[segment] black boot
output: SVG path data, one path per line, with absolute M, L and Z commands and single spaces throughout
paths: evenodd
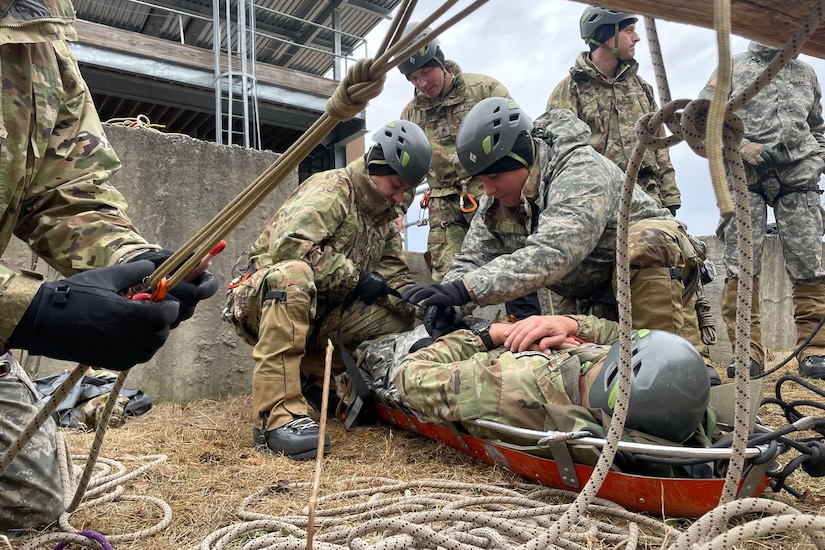
M 764 372 L 764 365 L 749 357 L 749 377 L 753 379 L 760 374 Z M 735 358 L 731 360 L 731 361 L 727 367 L 727 376 L 732 379 L 735 378 Z
M 311 417 L 298 417 L 288 423 L 278 428 L 264 432 L 258 428 L 253 428 L 253 445 L 258 452 L 270 452 L 276 454 L 282 454 L 294 460 L 300 461 L 313 459 L 317 453 L 319 430 L 318 424 Z M 329 434 L 324 434 L 324 454 L 329 453 L 330 443 Z
M 799 362 L 799 372 L 801 376 L 808 378 L 821 379 L 825 379 L 825 355 L 810 355 Z

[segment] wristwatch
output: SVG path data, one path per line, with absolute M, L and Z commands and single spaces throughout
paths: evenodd
M 482 320 L 475 323 L 471 329 L 473 333 L 479 336 L 488 352 L 496 347 L 490 333 L 491 321 L 487 320 Z

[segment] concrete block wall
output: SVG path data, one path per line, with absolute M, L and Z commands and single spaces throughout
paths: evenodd
M 123 162 L 123 168 L 111 181 L 126 197 L 130 205 L 127 213 L 148 239 L 170 249 L 180 247 L 276 160 L 276 154 L 216 144 L 139 129 L 106 126 L 107 134 Z M 224 305 L 224 292 L 220 291 L 216 297 L 201 304 L 194 317 L 173 331 L 167 343 L 150 362 L 132 369 L 126 386 L 145 389 L 154 401 L 184 401 L 206 398 L 214 399 L 250 392 L 252 365 L 251 348 L 236 336 L 231 326 L 219 318 Z M 789 282 L 784 273 L 777 237 L 769 237 L 763 259 L 762 296 L 764 343 L 771 349 L 788 349 L 795 343 Z M 232 266 L 258 236 L 273 213 L 297 184 L 297 175 L 293 173 L 226 237 L 228 248 L 213 262 L 213 269 L 224 285 L 233 277 Z M 710 254 L 721 276 L 706 289 L 715 314 L 719 343 L 711 349 L 715 361 L 726 365 L 731 353 L 718 307 L 724 274 L 721 260 L 722 248 L 716 237 L 706 237 Z M 27 367 L 36 377 L 74 366 L 67 363 L 39 358 L 28 358 Z M 7 263 L 28 268 L 32 261 L 30 251 L 19 242 L 14 242 L 3 258 Z M 422 253 L 409 253 L 409 261 L 418 282 L 429 281 Z M 489 307 L 483 314 L 491 317 L 504 307 Z M 89 341 L 88 345 L 107 345 Z

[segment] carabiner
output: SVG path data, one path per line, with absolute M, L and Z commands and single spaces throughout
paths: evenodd
M 428 188 L 424 193 L 420 202 L 420 208 L 423 210 L 428 208 L 429 201 L 430 197 L 430 189 Z
M 163 301 L 167 293 L 167 278 L 165 277 L 159 281 L 157 287 L 151 292 L 143 292 L 127 295 L 131 300 L 159 302 Z
M 471 213 L 477 210 L 478 206 L 477 202 L 473 196 L 467 190 L 467 186 L 466 181 L 461 183 L 461 193 L 459 197 L 459 203 L 460 211 L 464 213 Z M 468 199 L 471 206 L 469 207 L 465 207 L 465 197 Z

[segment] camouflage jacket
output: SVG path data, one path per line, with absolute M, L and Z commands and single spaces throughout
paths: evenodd
M 806 63 L 797 59 L 788 62 L 782 70 L 736 113 L 742 118 L 745 128 L 745 134 L 740 146 L 752 142 L 769 145 L 777 155 L 780 163 L 790 163 L 815 155 L 825 155 L 825 138 L 823 132 L 825 125 L 822 114 L 821 89 L 814 69 Z M 780 50 L 751 41 L 747 51 L 736 55 L 732 59 L 732 94 L 736 94 L 756 80 Z M 715 71 L 699 97 L 711 99 L 716 82 Z
M 444 283 L 462 279 L 477 304 L 482 306 L 503 303 L 544 287 L 550 288 L 562 296 L 579 297 L 588 295 L 611 282 L 614 264 L 620 196 L 623 186 L 623 175 L 620 169 L 589 146 L 589 128 L 569 110 L 550 110 L 534 122 L 534 135 L 544 137 L 536 140 L 538 153 L 522 192 L 522 206 L 508 209 L 492 197 L 484 198 L 466 236 L 462 251 L 454 257 Z M 634 185 L 630 219 L 631 224 L 644 219 L 674 220 L 671 215 L 638 187 Z
M 361 269 L 381 274 L 390 287 L 397 290 L 412 283 L 406 261 L 398 228 L 395 222 L 397 211 L 378 191 L 368 177 L 363 158 L 359 158 L 343 168 L 316 174 L 301 184 L 277 211 L 255 243 L 249 255 L 250 265 L 254 270 L 261 270 L 284 260 L 305 260 L 313 269 L 316 287 L 320 295 L 344 296 L 356 286 Z
M 77 40 L 76 32 L 74 27 L 75 11 L 70 0 L 0 0 L 0 44 L 41 42 L 55 40 Z
M 616 78 L 607 78 L 592 62 L 588 52 L 582 52 L 578 57 L 568 76 L 557 85 L 548 99 L 547 109 L 570 109 L 591 128 L 590 144 L 598 151 L 614 162 L 625 172 L 636 143 L 634 128 L 636 121 L 644 115 L 657 110 L 652 87 L 637 74 L 639 64 L 634 60 L 623 63 Z M 656 150 L 648 149 L 644 154 L 639 174 L 640 181 L 647 177 L 655 177 L 658 181 L 658 187 L 663 206 L 681 206 L 681 196 L 675 180 L 675 174 L 667 148 Z
M 483 99 L 491 97 L 510 97 L 508 90 L 499 82 L 492 77 L 470 73 L 463 73 L 455 62 L 448 60 L 444 67 L 454 76 L 451 86 L 435 99 L 430 99 L 423 95 L 416 93 L 414 99 L 403 108 L 401 118 L 418 124 L 427 135 L 432 147 L 432 162 L 428 177 L 428 182 L 431 189 L 431 196 L 440 197 L 460 193 L 460 181 L 470 177 L 459 162 L 456 152 L 456 138 L 459 124 L 473 106 Z

